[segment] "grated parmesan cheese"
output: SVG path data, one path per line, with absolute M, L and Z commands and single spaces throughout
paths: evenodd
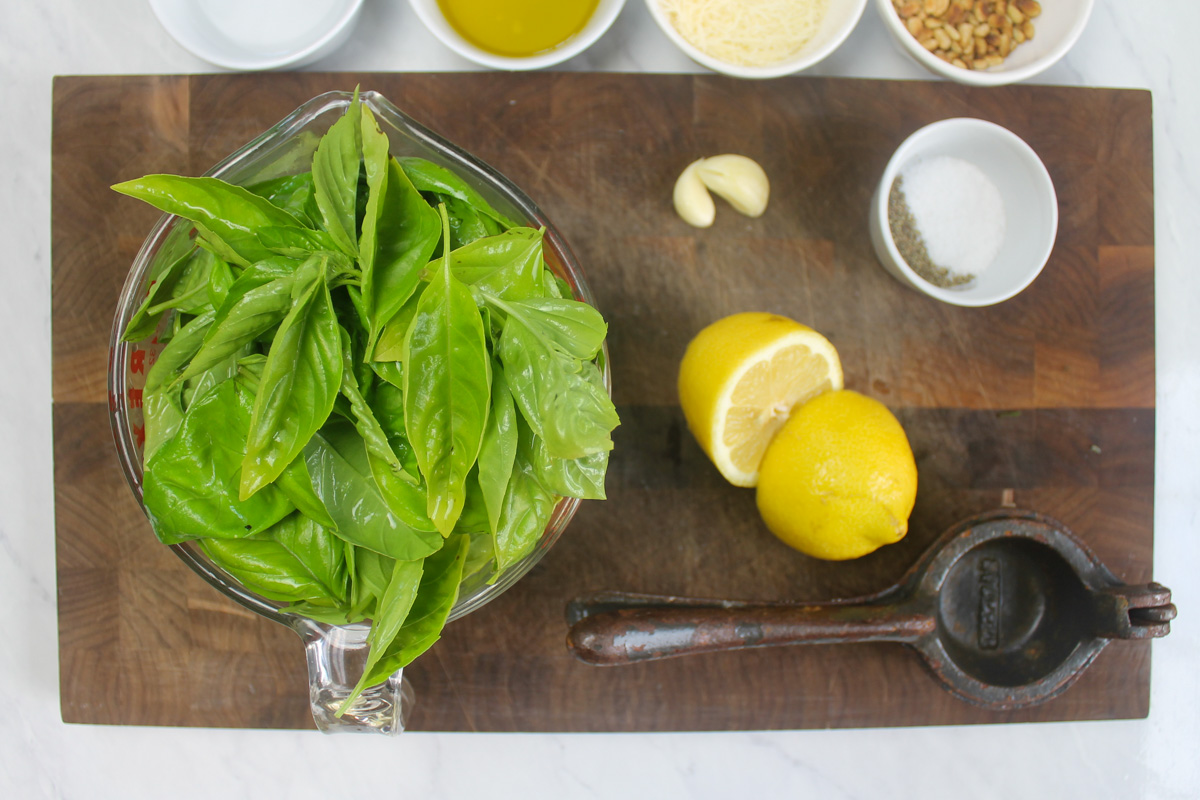
M 660 0 L 660 8 L 683 38 L 709 56 L 734 65 L 755 67 L 771 65 L 794 57 L 816 33 L 826 12 L 829 0 Z

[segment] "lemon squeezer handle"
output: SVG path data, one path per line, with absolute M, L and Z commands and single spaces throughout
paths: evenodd
M 568 605 L 568 648 L 582 661 L 597 666 L 616 666 L 700 653 L 784 645 L 885 641 L 913 643 L 935 632 L 936 622 L 932 615 L 899 598 L 876 598 L 866 601 L 802 604 L 787 603 L 763 604 L 607 592 L 576 599 Z

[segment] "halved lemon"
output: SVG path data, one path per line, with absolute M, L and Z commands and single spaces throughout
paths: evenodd
M 761 312 L 745 312 L 723 318 L 700 331 L 690 343 L 681 364 L 678 385 L 680 402 L 689 427 L 701 447 L 724 477 L 736 486 L 752 487 L 757 484 L 760 463 L 772 438 L 787 420 L 793 408 L 827 391 L 843 388 L 843 374 L 835 347 L 818 332 L 787 317 Z

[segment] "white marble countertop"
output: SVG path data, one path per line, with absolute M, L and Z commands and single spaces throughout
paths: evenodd
M 1190 798 L 1200 796 L 1200 680 L 1200 641 L 1194 621 L 1200 613 L 1200 469 L 1195 465 L 1200 443 L 1196 398 L 1200 396 L 1200 271 L 1194 264 L 1200 249 L 1200 172 L 1186 150 L 1200 141 L 1196 86 L 1200 86 L 1200 5 L 1191 0 L 1160 0 L 1151 4 L 1101 0 L 1081 40 L 1065 60 L 1037 79 L 1039 83 L 1147 88 L 1153 90 L 1156 218 L 1157 419 L 1155 579 L 1171 588 L 1182 614 L 1169 637 L 1154 644 L 1151 716 L 1138 721 L 910 729 L 666 735 L 534 735 L 406 734 L 399 738 L 325 737 L 315 733 L 80 726 L 61 723 L 58 698 L 51 439 L 50 328 L 50 180 L 51 76 L 59 74 L 212 72 L 167 36 L 143 0 L 10 0 L 0 22 L 0 235 L 5 248 L 0 297 L 0 341 L 21 343 L 2 348 L 0 397 L 0 607 L 4 607 L 0 658 L 0 798 L 323 797 L 364 784 L 374 796 L 446 797 L 488 793 L 505 797 L 866 797 Z M 361 24 L 347 45 L 311 70 L 463 70 L 476 68 L 433 40 L 403 0 L 367 0 Z M 611 31 L 587 53 L 562 66 L 573 70 L 699 72 L 655 27 L 640 0 L 631 0 Z M 895 50 L 870 6 L 849 41 L 811 74 L 880 78 L 930 78 Z

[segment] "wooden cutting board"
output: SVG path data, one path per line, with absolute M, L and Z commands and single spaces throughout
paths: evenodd
M 1127 583 L 1150 580 L 1153 536 L 1154 344 L 1151 97 L 1148 92 L 1020 86 L 979 90 L 950 84 L 802 78 L 746 83 L 710 76 L 553 74 L 299 74 L 185 77 L 65 77 L 54 83 L 53 170 L 53 370 L 57 559 L 62 716 L 67 722 L 238 727 L 310 727 L 303 647 L 291 631 L 253 616 L 205 584 L 155 540 L 119 470 L 109 430 L 105 374 L 111 319 L 126 270 L 158 213 L 109 191 L 109 184 L 155 171 L 198 175 L 315 94 L 362 84 L 501 170 L 534 197 L 573 245 L 609 321 L 615 397 L 621 416 L 605 502 L 587 502 L 553 551 L 515 589 L 447 629 L 442 640 L 407 672 L 418 694 L 412 729 L 503 731 L 635 731 L 776 729 L 1145 717 L 1148 711 L 1150 643 L 1117 642 L 1060 698 L 1028 710 L 1001 714 L 973 708 L 943 691 L 915 654 L 895 644 L 838 645 L 715 654 L 624 668 L 596 669 L 575 661 L 564 647 L 564 606 L 573 596 L 600 589 L 767 600 L 836 598 L 871 593 L 893 583 L 943 529 L 963 517 L 997 507 L 1010 489 L 1017 504 L 1062 519 Z M 753 492 L 726 486 L 686 432 L 675 396 L 675 370 L 691 335 L 721 315 L 764 309 L 800 319 L 828 335 L 842 354 L 847 386 L 888 403 L 905 425 L 918 460 L 920 488 L 909 537 L 864 559 L 842 564 L 813 561 L 778 544 L 756 517 Z M 1013 129 L 1041 155 L 1057 187 L 1061 214 L 1057 246 L 1042 276 L 1018 298 L 988 309 L 951 308 L 902 287 L 877 266 L 867 235 L 867 203 L 889 156 L 904 137 L 927 122 L 954 116 L 979 116 Z M 675 218 L 670 199 L 674 177 L 691 159 L 732 150 L 759 159 L 773 182 L 767 215 L 751 221 L 721 207 L 712 229 L 695 231 Z

